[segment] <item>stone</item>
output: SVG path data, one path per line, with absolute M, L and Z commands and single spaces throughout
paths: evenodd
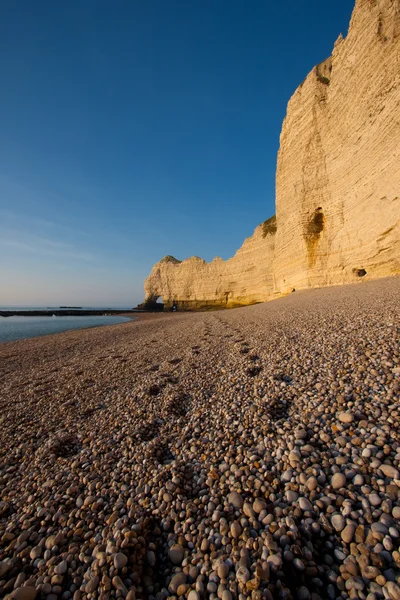
M 379 469 L 385 476 L 386 477 L 393 479 L 399 479 L 399 471 L 394 467 L 390 465 L 384 464 L 379 465 Z
M 305 497 L 301 497 L 298 499 L 298 503 L 302 511 L 312 511 L 312 505 L 310 501 L 306 498 Z
M 331 521 L 332 525 L 336 531 L 341 532 L 345 527 L 346 522 L 344 516 L 338 513 L 334 513 L 331 518 Z
M 127 565 L 128 559 L 126 555 L 120 552 L 115 554 L 114 559 L 114 564 L 115 568 L 119 570 L 123 568 Z
M 311 596 L 310 592 L 307 587 L 303 586 L 299 586 L 296 592 L 296 594 L 297 600 L 310 600 Z
M 267 561 L 268 564 L 273 571 L 278 571 L 282 566 L 282 559 L 280 555 L 276 554 L 271 554 L 273 555 L 268 556 Z
M 56 574 L 63 575 L 67 572 L 68 568 L 68 565 L 66 561 L 64 560 L 56 566 L 54 570 Z
M 309 491 L 311 491 L 315 490 L 318 486 L 318 482 L 316 477 L 315 476 L 311 476 L 306 480 L 306 484 L 305 484 Z
M 7 561 L 0 561 L 0 578 L 2 578 L 8 571 L 11 567 L 12 563 L 10 563 Z
M 371 505 L 375 507 L 380 505 L 382 501 L 379 495 L 375 493 L 373 493 L 368 496 L 368 499 Z
M 124 596 L 126 596 L 128 591 L 126 587 L 123 582 L 119 576 L 114 576 L 112 580 L 112 583 L 115 588 L 123 593 Z
M 289 462 L 292 467 L 296 467 L 299 462 L 300 462 L 301 458 L 300 454 L 298 450 L 292 450 L 289 454 Z
M 172 594 L 176 593 L 179 587 L 184 584 L 186 583 L 186 574 L 182 572 L 179 572 L 173 576 L 169 584 L 168 589 Z
M 346 478 L 344 474 L 342 473 L 336 473 L 332 476 L 331 481 L 331 486 L 335 489 L 339 489 L 343 487 L 346 483 Z
M 353 422 L 354 418 L 352 414 L 349 412 L 340 412 L 338 416 L 339 421 L 343 423 L 349 423 Z
M 346 544 L 350 544 L 354 536 L 355 531 L 356 529 L 356 525 L 354 524 L 349 524 L 342 530 L 341 534 L 341 538 Z
M 248 517 L 253 517 L 255 513 L 254 512 L 252 504 L 249 502 L 245 502 L 243 505 L 243 513 Z
M 174 545 L 170 547 L 168 554 L 171 561 L 174 565 L 178 565 L 181 564 L 184 557 L 184 551 L 183 547 L 178 544 L 174 544 Z
M 34 587 L 30 586 L 23 586 L 25 587 L 20 587 L 14 590 L 9 594 L 5 598 L 5 600 L 35 600 L 37 595 L 37 591 Z
M 38 558 L 42 555 L 43 551 L 43 549 L 40 545 L 33 547 L 30 552 L 30 557 L 33 561 L 34 560 Z
M 240 524 L 236 521 L 231 524 L 230 531 L 233 538 L 239 538 L 242 532 L 242 528 Z
M 85 592 L 87 593 L 91 593 L 95 591 L 98 588 L 100 580 L 98 576 L 93 576 L 88 582 L 85 587 Z
M 229 566 L 225 563 L 221 563 L 218 567 L 217 573 L 219 578 L 223 579 L 227 578 L 227 577 L 229 573 Z
M 148 565 L 151 567 L 154 567 L 156 563 L 156 556 L 154 552 L 155 551 L 148 551 L 146 556 Z
M 234 491 L 229 493 L 227 498 L 229 503 L 236 509 L 241 509 L 243 505 L 243 501 L 244 502 L 242 497 L 238 492 Z
M 287 469 L 287 470 L 283 472 L 281 478 L 282 482 L 286 483 L 290 481 L 293 476 L 293 472 L 292 469 Z
M 249 570 L 246 567 L 242 566 L 236 571 L 236 578 L 240 583 L 245 584 L 250 578 L 250 574 Z
M 286 497 L 288 502 L 291 503 L 296 502 L 296 501 L 298 498 L 298 493 L 292 490 L 287 490 L 286 493 Z
M 388 581 L 385 586 L 390 598 L 390 600 L 400 600 L 400 587 L 395 583 L 391 581 Z
M 267 503 L 263 500 L 259 498 L 258 498 L 254 501 L 253 505 L 253 509 L 256 514 L 258 514 L 265 510 L 267 506 Z

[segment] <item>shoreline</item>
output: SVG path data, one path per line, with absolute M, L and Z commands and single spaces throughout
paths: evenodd
M 356 285 L 309 290 L 251 307 L 208 313 L 145 313 L 132 322 L 35 338 L 0 344 L 0 597 L 24 585 L 35 588 L 37 600 L 50 596 L 84 600 L 124 597 L 131 600 L 152 596 L 164 600 L 168 597 L 202 600 L 203 594 L 229 600 L 237 598 L 315 600 L 355 597 L 351 590 L 393 598 L 400 592 L 400 554 L 398 550 L 400 507 L 400 280 L 393 278 Z
M 51 336 L 57 336 L 63 334 L 74 332 L 83 331 L 105 327 L 111 327 L 117 325 L 122 325 L 128 323 L 128 322 L 137 320 L 137 317 L 130 314 L 121 314 L 114 316 L 123 317 L 128 320 L 122 322 L 116 323 L 98 323 L 93 325 L 87 324 L 81 327 L 73 327 L 65 329 L 58 331 L 51 331 L 35 335 L 31 335 L 23 338 L 11 340 L 4 340 L 0 339 L 0 345 L 18 342 L 20 343 L 28 340 L 33 339 L 41 338 Z M 113 316 L 111 315 L 98 315 L 101 316 Z M 47 318 L 51 319 L 51 316 L 45 318 Z M 71 315 L 64 315 L 69 317 Z M 89 316 L 95 316 L 94 314 Z

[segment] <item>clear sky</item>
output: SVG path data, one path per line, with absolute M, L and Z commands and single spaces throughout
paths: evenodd
M 143 282 L 154 263 L 169 253 L 182 260 L 195 254 L 211 261 L 214 256 L 230 257 L 257 225 L 274 213 L 275 170 L 280 130 L 290 96 L 315 64 L 329 56 L 339 33 L 346 34 L 354 0 L 287 0 L 283 3 L 266 0 L 17 0 L 3 0 L 0 4 L 0 305 L 21 304 L 135 305 L 143 299 Z

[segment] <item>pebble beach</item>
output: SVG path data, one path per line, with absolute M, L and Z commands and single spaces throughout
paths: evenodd
M 268 303 L 224 312 L 151 314 L 128 323 L 0 344 L 0 598 L 20 600 L 170 599 L 273 600 L 400 599 L 400 277 L 297 293 Z

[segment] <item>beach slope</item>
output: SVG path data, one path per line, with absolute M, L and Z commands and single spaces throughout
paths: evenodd
M 53 599 L 162 598 L 291 598 L 316 600 L 328 598 L 399 598 L 400 477 L 399 422 L 400 357 L 399 340 L 400 279 L 396 277 L 354 285 L 299 292 L 266 304 L 222 312 L 155 315 L 124 324 L 0 345 L 0 597 Z

